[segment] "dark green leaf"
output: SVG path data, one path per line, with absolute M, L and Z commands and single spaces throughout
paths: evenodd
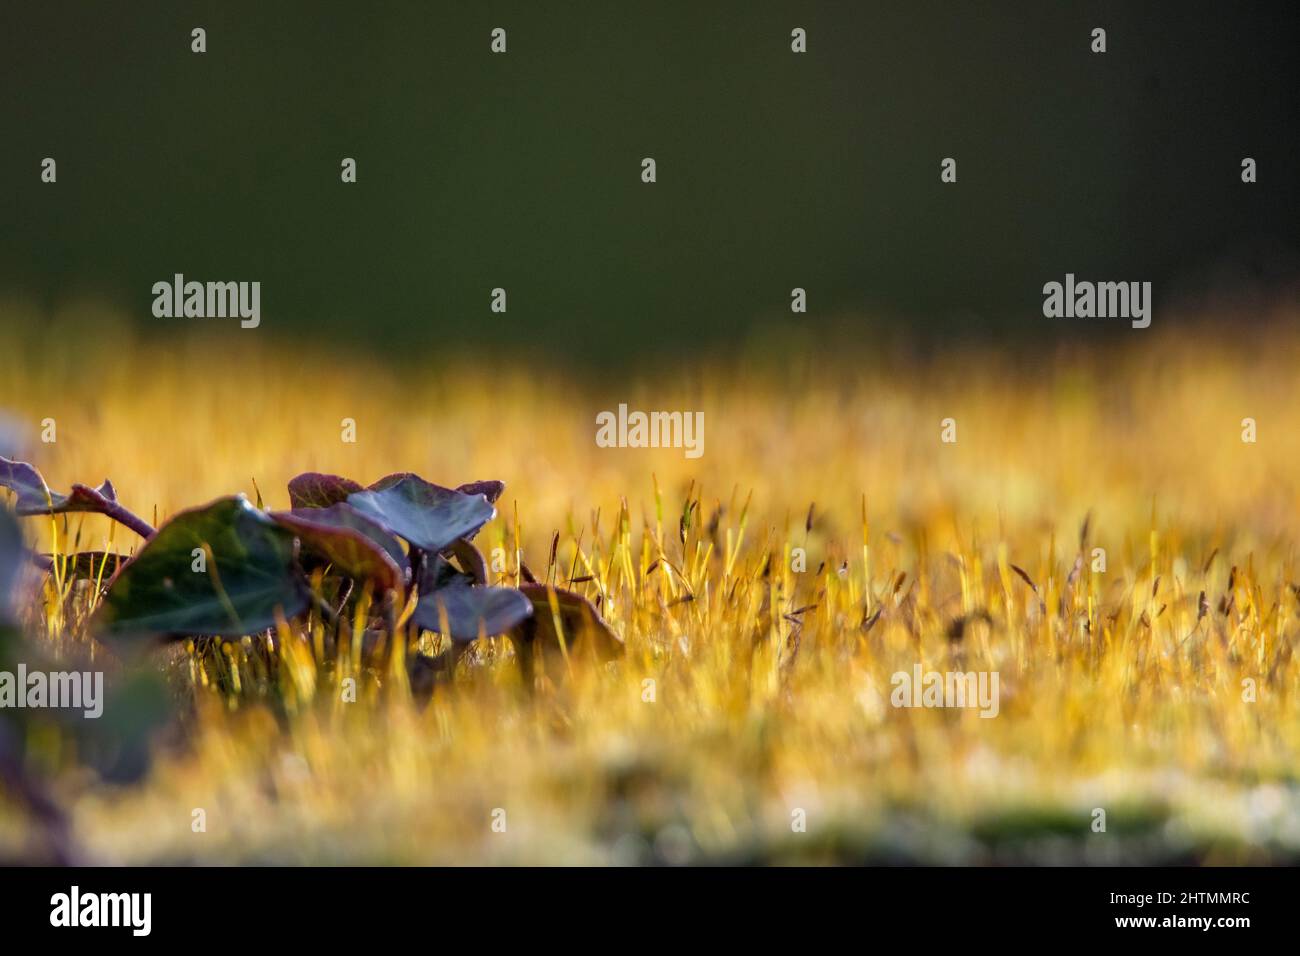
M 288 618 L 302 612 L 308 601 L 307 588 L 293 567 L 293 534 L 258 511 L 242 495 L 218 499 L 211 504 L 178 514 L 165 524 L 113 578 L 93 623 L 98 633 L 110 638 L 145 635 L 245 635 L 265 629 L 275 624 L 277 609 Z M 197 564 L 196 549 L 206 553 L 203 565 Z

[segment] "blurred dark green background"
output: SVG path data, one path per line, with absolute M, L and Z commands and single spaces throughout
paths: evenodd
M 373 345 L 386 352 L 503 342 L 597 359 L 667 353 L 700 343 L 724 347 L 766 321 L 845 331 L 844 316 L 861 315 L 863 343 L 882 326 L 925 332 L 1052 337 L 1068 329 L 1041 316 L 1041 284 L 1063 276 L 1156 282 L 1156 306 L 1209 293 L 1247 297 L 1293 286 L 1298 273 L 1297 3 L 550 3 L 134 2 L 6 2 L 0 16 L 0 290 L 53 306 L 77 294 L 103 295 L 161 335 L 195 320 L 155 320 L 150 285 L 179 271 L 196 280 L 261 280 L 264 331 Z M 789 289 L 808 289 L 809 315 L 789 315 Z M 489 54 L 489 30 L 508 29 L 509 53 Z M 492 287 L 508 289 L 508 314 L 488 312 Z M 42 157 L 57 158 L 58 185 L 39 183 Z M 1259 183 L 1240 183 L 1241 157 L 1258 159 Z M 1092 27 L 1108 29 L 1109 53 L 1089 52 Z M 358 159 L 359 183 L 339 182 L 342 157 Z M 940 184 L 939 161 L 957 158 L 958 184 Z M 809 53 L 790 53 L 790 29 L 807 28 Z M 643 156 L 658 160 L 658 183 L 639 182 Z M 190 53 L 192 27 L 207 28 L 208 53 Z

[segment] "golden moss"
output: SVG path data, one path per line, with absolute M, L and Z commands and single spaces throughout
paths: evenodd
M 1129 338 L 1130 349 L 1065 354 L 1032 366 L 974 353 L 897 366 L 877 357 L 793 361 L 783 368 L 699 359 L 666 376 L 594 386 L 526 364 L 384 366 L 261 338 L 134 340 L 87 363 L 48 361 L 21 347 L 0 356 L 0 407 L 26 420 L 57 419 L 59 440 L 35 455 L 52 485 L 112 477 L 124 502 L 148 518 L 239 489 L 283 508 L 286 480 L 302 470 L 332 471 L 366 481 L 404 469 L 444 483 L 501 477 L 508 488 L 479 544 L 498 558 L 496 578 L 517 581 L 516 547 L 532 570 L 597 598 L 628 652 L 606 668 L 583 662 L 524 693 L 508 640 L 481 642 L 425 707 L 411 700 L 396 669 L 333 654 L 313 627 L 281 630 L 277 650 L 251 641 L 188 651 L 182 681 L 199 683 L 188 745 L 163 751 L 144 784 L 109 789 L 64 766 L 57 778 L 84 852 L 103 861 L 616 862 L 699 860 L 1254 860 L 1300 856 L 1296 550 L 1300 506 L 1300 337 L 1209 348 L 1154 331 Z M 618 404 L 704 411 L 707 453 L 597 448 L 594 416 Z M 917 664 L 934 671 L 999 671 L 1000 714 L 891 707 L 891 675 Z M 85 641 L 78 613 L 59 619 L 52 586 L 46 592 L 49 641 Z M 102 547 L 107 526 L 90 517 L 66 527 L 86 547 Z M 362 679 L 358 704 L 341 703 L 338 680 L 349 673 Z M 206 809 L 207 833 L 191 833 L 191 809 Z M 341 419 L 356 420 L 357 443 L 340 441 Z M 942 419 L 956 420 L 957 443 L 940 442 Z M 1107 809 L 1107 833 L 1092 833 L 1093 808 Z M 1244 417 L 1257 420 L 1258 442 L 1240 440 Z M 792 832 L 794 810 L 806 811 L 807 833 Z M 506 832 L 492 830 L 495 809 L 505 810 Z M 208 677 L 229 667 L 240 686 Z M 50 522 L 28 523 L 49 544 Z

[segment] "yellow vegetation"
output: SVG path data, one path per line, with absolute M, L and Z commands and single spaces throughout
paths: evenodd
M 1300 337 L 1274 333 L 1262 345 L 1135 332 L 1124 345 L 1021 360 L 965 350 L 923 361 L 890 360 L 857 342 L 801 359 L 699 358 L 651 376 L 592 378 L 502 358 L 384 362 L 274 340 L 266 331 L 143 339 L 111 326 L 90 340 L 31 338 L 0 354 L 0 409 L 32 424 L 55 417 L 59 440 L 31 453 L 53 488 L 111 477 L 123 502 L 148 520 L 235 490 L 287 508 L 286 480 L 304 470 L 335 472 L 366 482 L 399 470 L 445 484 L 500 477 L 508 487 L 478 544 L 517 581 L 516 542 L 533 572 L 597 598 L 627 653 L 605 668 L 581 659 L 524 691 L 508 639 L 481 642 L 428 701 L 414 700 L 394 662 L 331 654 L 312 627 L 282 627 L 273 652 L 262 637 L 173 653 L 173 679 L 196 700 L 182 743 L 163 746 L 143 783 L 111 788 L 76 770 L 76 756 L 36 741 L 86 857 L 99 861 L 551 863 L 682 861 L 1250 861 L 1300 857 L 1297 534 L 1300 529 Z M 593 441 L 596 414 L 624 400 L 636 408 L 703 410 L 706 451 L 601 449 Z M 891 675 L 920 663 L 926 671 L 998 671 L 1000 713 L 891 707 Z M 57 547 L 102 548 L 107 524 L 73 518 Z M 86 643 L 75 614 L 41 641 Z M 0 811 L 0 846 L 22 839 L 13 811 Z M 360 676 L 360 701 L 342 703 L 338 680 Z M 50 522 L 28 518 L 29 531 L 49 544 Z M 357 443 L 340 441 L 341 419 L 356 420 Z M 206 810 L 207 833 L 191 832 L 192 809 Z M 955 419 L 957 442 L 940 441 L 942 419 Z M 45 587 L 46 621 L 58 617 L 53 586 Z M 1241 441 L 1245 417 L 1257 420 L 1258 441 Z M 1106 810 L 1106 833 L 1093 833 L 1094 808 Z M 124 551 L 137 543 L 119 527 L 113 544 Z

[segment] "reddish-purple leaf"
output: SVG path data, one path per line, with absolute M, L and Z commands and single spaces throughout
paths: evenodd
M 107 513 L 116 501 L 116 493 L 110 481 L 105 480 L 97 489 L 75 483 L 67 496 L 50 490 L 39 471 L 29 464 L 0 457 L 0 487 L 8 488 L 16 493 L 15 511 L 20 517 L 68 512 L 88 512 Z
M 469 494 L 432 484 L 413 474 L 403 473 L 385 477 L 364 490 L 348 495 L 348 504 L 372 518 L 413 545 L 430 552 L 441 552 L 458 539 L 472 537 L 482 526 L 495 517 L 495 509 L 483 494 Z
M 70 493 L 66 495 L 51 491 L 38 471 L 30 465 L 0 457 L 0 485 L 16 492 L 15 512 L 19 515 L 28 516 L 75 512 L 99 513 L 108 516 L 146 538 L 155 533 L 152 527 L 119 503 L 112 483 L 106 479 L 97 489 L 81 484 L 73 484 Z
M 349 494 L 363 490 L 363 486 L 352 480 L 341 476 L 312 472 L 301 474 L 290 480 L 288 487 L 292 509 L 317 508 L 325 508 L 346 501 Z
M 495 504 L 505 490 L 505 484 L 498 480 L 482 480 L 459 485 L 456 490 L 471 495 L 482 494 L 490 503 Z
M 302 508 L 287 512 L 272 512 L 271 516 L 276 522 L 294 533 L 305 546 L 328 560 L 343 574 L 353 578 L 374 581 L 382 591 L 402 589 L 409 572 L 408 560 L 399 542 L 378 523 L 345 503 L 338 503 L 325 508 Z
M 448 636 L 458 642 L 469 642 L 481 636 L 493 636 L 505 633 L 523 622 L 533 613 L 533 604 L 517 590 L 504 587 L 475 587 L 471 577 L 456 570 L 444 558 L 437 557 L 421 572 L 419 600 L 412 619 L 420 627 L 438 633 L 444 633 L 444 617 Z
M 528 643 L 540 638 L 544 648 L 558 648 L 559 642 L 548 592 L 554 592 L 568 651 L 591 649 L 600 661 L 609 661 L 621 655 L 624 649 L 623 642 L 605 622 L 593 604 L 585 597 L 573 591 L 541 584 L 523 584 L 518 590 L 534 604 L 534 615 L 516 630 L 516 635 Z
M 481 552 L 468 539 L 458 539 L 448 548 L 446 553 L 457 559 L 462 570 L 472 578 L 475 585 L 487 585 L 488 568 Z

